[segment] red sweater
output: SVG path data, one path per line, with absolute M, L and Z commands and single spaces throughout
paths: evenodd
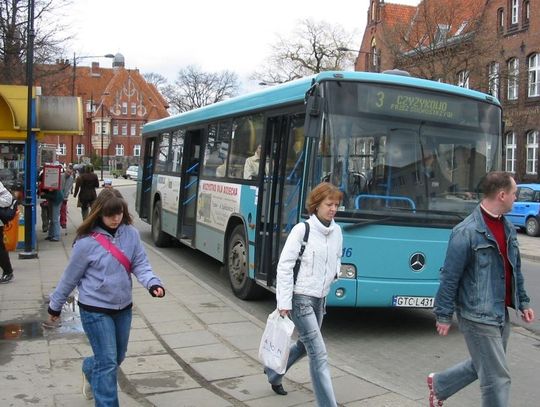
M 505 231 L 502 216 L 494 217 L 489 214 L 481 207 L 483 217 L 486 224 L 493 234 L 498 245 L 500 255 L 501 255 L 504 264 L 505 276 L 505 286 L 506 290 L 505 301 L 506 306 L 512 306 L 512 267 L 508 259 L 507 250 L 507 244 Z

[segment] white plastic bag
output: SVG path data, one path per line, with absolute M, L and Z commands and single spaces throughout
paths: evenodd
M 291 339 L 294 329 L 294 324 L 287 316 L 281 317 L 277 309 L 268 316 L 266 326 L 261 341 L 259 349 L 259 358 L 263 365 L 273 370 L 279 374 L 283 374 L 285 372 L 290 351 Z

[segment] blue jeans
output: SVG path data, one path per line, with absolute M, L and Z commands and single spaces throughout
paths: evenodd
M 303 295 L 293 294 L 292 303 L 292 310 L 291 317 L 298 332 L 299 340 L 291 346 L 286 371 L 298 360 L 307 354 L 309 359 L 310 374 L 316 399 L 318 406 L 327 407 L 337 406 L 333 389 L 327 358 L 327 353 L 324 341 L 320 330 L 325 312 L 325 298 L 319 298 Z M 266 372 L 269 382 L 274 385 L 280 384 L 285 373 L 279 374 L 266 367 Z
M 506 350 L 510 332 L 510 325 L 508 310 L 505 311 L 505 324 L 499 326 L 477 323 L 458 316 L 459 327 L 463 334 L 471 357 L 464 361 L 442 372 L 436 374 L 434 378 L 435 393 L 440 400 L 446 399 L 479 378 L 483 407 L 507 407 L 509 402 L 509 396 L 511 380 L 506 360 Z
M 61 201 L 57 204 L 50 200 L 48 200 L 49 210 L 49 215 L 50 215 L 48 231 L 48 237 L 56 240 L 60 240 L 60 210 L 62 203 Z
M 127 309 L 112 315 L 96 312 L 85 311 L 81 307 L 80 312 L 82 324 L 95 356 L 85 358 L 82 365 L 82 370 L 91 385 L 96 407 L 115 407 L 119 406 L 117 390 L 117 371 L 119 366 L 125 358 L 129 338 L 132 316 L 132 309 Z

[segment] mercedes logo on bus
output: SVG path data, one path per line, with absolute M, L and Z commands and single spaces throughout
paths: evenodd
M 419 272 L 422 271 L 425 266 L 426 260 L 425 256 L 423 253 L 417 252 L 413 254 L 412 254 L 409 260 L 409 265 L 411 269 L 415 272 Z

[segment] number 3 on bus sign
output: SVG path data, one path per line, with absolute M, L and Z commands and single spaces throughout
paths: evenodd
M 377 100 L 376 105 L 378 108 L 382 108 L 384 104 L 384 92 L 380 91 L 381 92 L 377 92 Z
M 352 248 L 348 247 L 350 248 L 343 248 L 342 253 L 342 257 L 351 257 L 352 255 Z

